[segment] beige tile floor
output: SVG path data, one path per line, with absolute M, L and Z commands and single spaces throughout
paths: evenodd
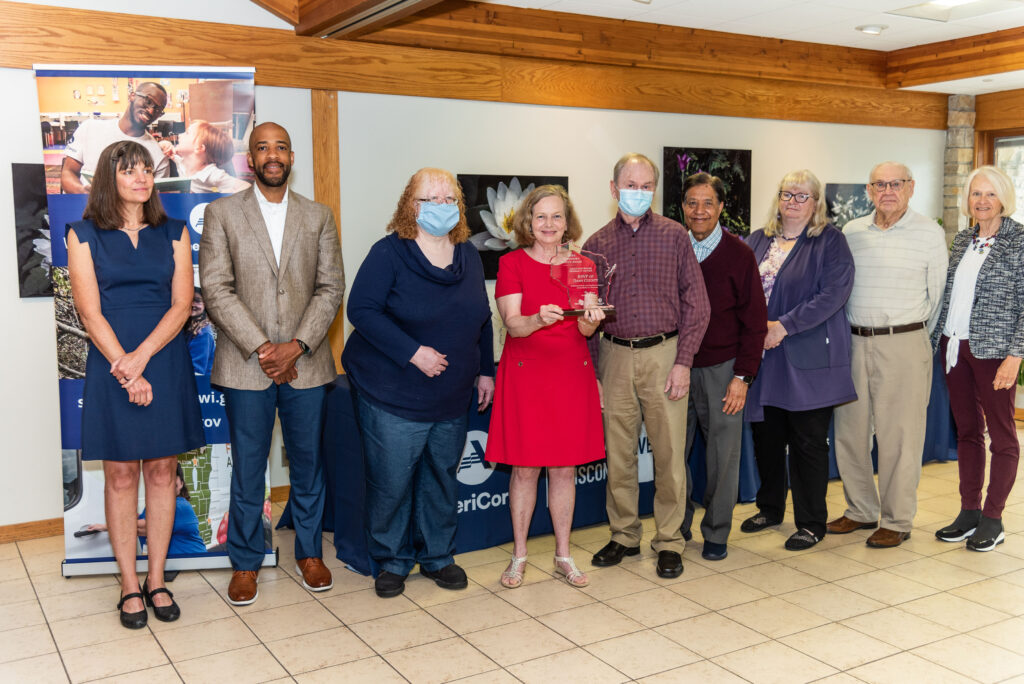
M 260 598 L 252 606 L 233 608 L 225 600 L 229 571 L 184 572 L 171 584 L 183 611 L 182 619 L 169 625 L 155 621 L 138 633 L 121 628 L 114 608 L 119 590 L 115 576 L 64 579 L 58 574 L 64 544 L 60 536 L 0 546 L 0 682 L 353 682 L 728 682 L 785 683 L 819 681 L 912 684 L 918 682 L 1024 682 L 1024 489 L 1011 495 L 1004 519 L 1008 540 L 993 553 L 980 554 L 934 540 L 933 533 L 958 511 L 956 463 L 924 466 L 913 537 L 897 550 L 875 550 L 863 545 L 868 532 L 829 537 L 809 552 L 785 552 L 783 542 L 793 530 L 791 515 L 779 529 L 745 536 L 737 524 L 755 510 L 752 504 L 737 506 L 729 558 L 719 563 L 701 560 L 699 538 L 686 547 L 684 575 L 674 580 L 660 580 L 654 573 L 655 555 L 649 549 L 613 568 L 591 568 L 589 558 L 609 537 L 604 525 L 573 531 L 574 557 L 591 576 L 591 587 L 578 591 L 552 576 L 553 538 L 532 539 L 525 585 L 517 590 L 503 590 L 496 580 L 510 557 L 510 544 L 457 557 L 471 578 L 468 591 L 445 591 L 418 575 L 410 576 L 404 596 L 384 601 L 373 594 L 372 580 L 343 569 L 325 543 L 336 584 L 330 592 L 310 594 L 295 580 L 290 531 L 275 535 L 282 567 L 261 571 Z M 833 517 L 845 510 L 840 482 L 829 484 L 828 503 Z

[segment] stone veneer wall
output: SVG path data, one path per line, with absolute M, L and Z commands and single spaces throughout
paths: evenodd
M 967 176 L 973 168 L 975 156 L 974 145 L 975 97 L 966 95 L 951 95 L 948 99 L 948 107 L 946 141 L 944 159 L 943 224 L 947 237 L 950 242 L 958 230 L 967 226 L 968 219 L 959 212 L 960 192 Z

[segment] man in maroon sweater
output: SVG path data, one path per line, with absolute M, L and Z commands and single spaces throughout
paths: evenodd
M 759 368 L 767 326 L 766 303 L 754 254 L 741 239 L 723 230 L 718 220 L 724 207 L 725 187 L 719 178 L 703 172 L 687 177 L 683 184 L 683 209 L 685 224 L 703 275 L 711 308 L 709 324 L 693 363 L 688 406 L 686 452 L 689 460 L 696 428 L 700 429 L 706 445 L 707 484 L 703 500 L 705 512 L 700 528 L 704 541 L 702 556 L 708 560 L 723 560 L 727 555 L 727 545 L 738 488 L 742 434 L 742 417 L 748 388 Z M 684 538 L 689 539 L 695 506 L 689 495 L 692 485 L 688 473 L 686 513 L 682 528 Z

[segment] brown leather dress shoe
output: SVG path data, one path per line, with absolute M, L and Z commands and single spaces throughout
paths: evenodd
M 826 524 L 827 532 L 831 534 L 847 534 L 859 529 L 873 529 L 878 526 L 878 522 L 862 522 L 850 519 L 844 515 Z
M 310 557 L 302 559 L 296 560 L 296 568 L 301 574 L 303 581 L 303 585 L 308 589 L 315 592 L 325 591 L 333 588 L 333 579 L 330 571 L 324 564 L 321 558 Z
M 228 589 L 228 599 L 231 604 L 236 605 L 248 605 L 253 603 L 256 599 L 258 595 L 258 571 L 240 571 L 236 570 L 233 574 Z
M 879 548 L 890 548 L 899 546 L 905 540 L 910 538 L 911 532 L 902 532 L 881 527 L 866 540 L 866 544 L 870 547 Z

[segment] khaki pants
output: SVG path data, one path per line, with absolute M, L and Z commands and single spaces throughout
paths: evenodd
M 835 408 L 835 429 L 837 462 L 847 503 L 846 517 L 861 522 L 873 522 L 881 518 L 881 527 L 902 532 L 911 531 L 916 510 L 916 496 L 920 475 L 932 374 L 932 351 L 927 331 L 923 329 L 905 333 L 867 337 L 853 335 L 851 371 L 858 399 Z M 876 490 L 871 459 L 873 425 L 878 447 L 878 485 Z
M 628 547 L 638 547 L 643 536 L 638 511 L 639 486 L 637 449 L 641 423 L 645 424 L 653 455 L 655 491 L 653 506 L 656 530 L 652 545 L 655 551 L 674 551 L 682 553 L 685 544 L 680 532 L 685 512 L 686 469 L 685 452 L 687 397 L 671 402 L 663 390 L 676 356 L 677 340 L 673 338 L 651 348 L 632 349 L 601 339 L 599 369 L 604 396 L 604 423 L 608 466 L 607 511 L 613 540 Z

